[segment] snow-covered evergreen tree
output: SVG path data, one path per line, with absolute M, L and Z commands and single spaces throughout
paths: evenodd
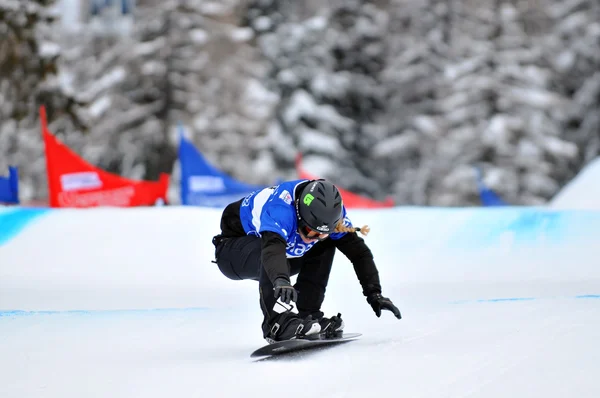
M 146 23 L 137 23 L 131 36 L 114 34 L 112 30 L 104 34 L 101 29 L 85 29 L 75 33 L 69 32 L 62 36 L 66 48 L 63 67 L 70 73 L 69 89 L 86 105 L 85 109 L 89 122 L 89 130 L 86 135 L 70 134 L 64 138 L 65 142 L 88 161 L 108 171 L 120 174 L 130 178 L 145 179 L 155 179 L 161 171 L 169 171 L 174 160 L 174 152 L 167 139 L 168 127 L 164 118 L 169 100 L 165 62 L 167 45 L 165 36 L 166 14 L 159 6 L 151 11 L 138 6 L 138 17 Z
M 49 120 L 56 131 L 77 130 L 83 127 L 78 117 L 78 105 L 74 98 L 64 91 L 60 83 L 61 75 L 57 64 L 61 51 L 52 34 L 52 25 L 54 16 L 50 9 L 52 1 L 46 0 L 2 0 L 0 6 L 0 173 L 5 174 L 7 165 L 17 165 L 20 171 L 20 199 L 25 202 L 33 199 L 46 198 L 46 188 L 45 159 L 43 155 L 43 143 L 39 122 L 38 109 L 41 104 L 46 106 Z
M 560 138 L 576 145 L 578 149 L 577 155 L 553 164 L 553 173 L 559 186 L 563 186 L 575 176 L 577 172 L 594 159 L 600 152 L 600 3 L 593 0 L 566 0 L 557 2 L 549 2 L 546 13 L 551 20 L 551 33 L 541 40 L 545 63 L 552 78 L 550 86 L 555 93 L 568 100 L 567 104 L 554 109 L 549 113 L 553 120 L 560 123 Z M 556 147 L 558 152 L 566 152 L 554 139 L 547 144 Z M 568 146 L 567 153 L 575 152 Z
M 365 1 L 347 1 L 310 18 L 279 24 L 287 15 L 289 2 L 258 2 L 247 13 L 257 18 L 247 21 L 259 34 L 259 45 L 264 55 L 271 64 L 270 79 L 266 85 L 282 98 L 277 107 L 277 117 L 271 127 L 274 149 L 283 167 L 292 167 L 296 151 L 303 153 L 310 172 L 333 180 L 349 189 L 374 196 L 384 196 L 383 185 L 376 176 L 378 170 L 369 166 L 368 152 L 375 142 L 370 130 L 376 130 L 375 120 L 384 107 L 383 91 L 379 80 L 386 49 L 384 43 L 387 19 L 384 11 Z
M 217 166 L 237 178 L 253 182 L 273 181 L 273 163 L 259 153 L 267 151 L 260 137 L 266 135 L 266 120 L 270 120 L 275 97 L 262 88 L 260 81 L 262 70 L 255 51 L 247 42 L 252 39 L 252 31 L 240 28 L 234 2 L 211 3 L 204 1 L 140 2 L 136 6 L 135 22 L 129 35 L 112 35 L 97 29 L 75 35 L 66 35 L 64 39 L 71 49 L 65 66 L 73 75 L 71 86 L 81 100 L 89 103 L 90 133 L 77 142 L 73 137 L 70 141 L 86 159 L 110 171 L 132 178 L 155 179 L 160 172 L 170 172 L 176 159 L 177 138 L 175 132 L 176 124 L 183 123 L 187 133 L 205 156 Z M 263 159 L 263 166 L 241 168 L 240 164 L 252 162 L 256 158 Z M 179 185 L 176 178 L 172 185 Z
M 450 1 L 436 0 L 411 4 L 405 1 L 393 2 L 389 7 L 390 20 L 387 38 L 389 49 L 387 54 L 385 68 L 382 73 L 382 84 L 386 91 L 386 112 L 379 120 L 379 139 L 369 155 L 377 162 L 375 167 L 388 177 L 388 186 L 392 187 L 393 195 L 398 203 L 421 205 L 429 204 L 438 181 L 448 170 L 448 165 L 443 165 L 444 159 L 438 152 L 442 144 L 450 145 L 443 148 L 448 150 L 453 143 L 449 138 L 449 128 L 445 117 L 444 102 L 453 100 L 450 95 L 450 82 L 445 75 L 445 67 L 453 61 L 450 32 L 452 28 Z
M 467 97 L 480 112 L 462 112 L 460 108 L 451 114 L 453 122 L 459 116 L 481 121 L 483 125 L 464 119 L 459 124 L 460 128 L 475 126 L 464 143 L 450 139 L 450 143 L 457 143 L 464 148 L 456 152 L 463 155 L 451 160 L 454 169 L 443 182 L 437 198 L 446 198 L 450 204 L 465 203 L 465 193 L 458 192 L 456 186 L 470 186 L 464 182 L 474 180 L 466 166 L 475 162 L 482 163 L 488 184 L 510 202 L 517 204 L 541 204 L 554 195 L 573 175 L 571 170 L 581 168 L 580 150 L 585 146 L 568 133 L 569 117 L 578 123 L 590 110 L 574 109 L 572 93 L 582 88 L 579 84 L 592 77 L 598 65 L 588 64 L 578 71 L 570 71 L 572 76 L 579 76 L 579 83 L 567 90 L 562 87 L 568 80 L 556 70 L 556 55 L 580 46 L 581 40 L 600 51 L 599 43 L 591 37 L 573 35 L 569 38 L 555 29 L 570 19 L 559 13 L 557 9 L 571 9 L 575 3 L 551 1 L 534 3 L 523 1 L 502 1 L 496 0 L 482 10 L 483 3 L 465 5 L 463 16 L 470 10 L 476 10 L 479 16 L 489 16 L 482 21 L 480 31 L 488 30 L 487 48 L 468 41 L 478 31 L 472 28 L 462 33 L 460 42 L 465 43 L 468 56 L 463 64 L 472 69 L 466 75 L 458 76 L 450 89 L 454 96 L 468 92 Z M 579 29 L 593 25 L 595 5 L 591 2 L 577 2 Z M 457 27 L 471 26 L 466 22 L 458 21 Z M 556 46 L 557 38 L 561 43 L 561 51 Z M 469 48 L 481 49 L 473 53 Z
M 170 49 L 169 81 L 173 89 L 172 121 L 183 122 L 199 150 L 216 166 L 238 179 L 253 183 L 272 183 L 276 178 L 276 167 L 266 140 L 268 123 L 273 117 L 273 109 L 279 98 L 264 88 L 262 81 L 266 71 L 265 64 L 253 43 L 254 33 L 251 29 L 240 27 L 240 15 L 235 2 L 218 2 L 220 8 L 209 7 L 207 1 L 188 1 L 179 5 L 173 12 Z

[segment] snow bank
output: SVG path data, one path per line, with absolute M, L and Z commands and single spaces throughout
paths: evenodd
M 549 207 L 556 209 L 589 209 L 596 210 L 600 209 L 600 158 L 597 158 L 581 170 L 578 175 L 565 186 L 549 203 Z

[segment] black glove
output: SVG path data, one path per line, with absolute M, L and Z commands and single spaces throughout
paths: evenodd
M 381 317 L 381 310 L 383 309 L 391 311 L 399 319 L 401 319 L 401 314 L 399 310 L 392 302 L 389 298 L 384 297 L 379 293 L 374 293 L 367 296 L 367 301 L 372 307 L 377 317 Z
M 280 277 L 274 280 L 273 286 L 274 294 L 276 301 L 279 297 L 285 303 L 289 305 L 290 301 L 297 302 L 298 294 L 294 287 L 290 283 L 290 281 L 284 278 Z

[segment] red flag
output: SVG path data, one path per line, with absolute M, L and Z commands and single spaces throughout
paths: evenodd
M 42 133 L 45 145 L 47 171 L 49 191 L 49 203 L 51 207 L 74 207 L 81 208 L 103 206 L 123 207 L 142 206 L 151 206 L 161 202 L 166 203 L 166 197 L 169 181 L 169 176 L 162 172 L 158 182 L 148 181 L 138 181 L 127 179 L 100 169 L 88 163 L 59 141 L 49 131 L 47 127 L 46 112 L 44 106 L 40 106 L 40 112 Z
M 394 207 L 394 202 L 390 196 L 383 202 L 364 197 L 352 192 L 342 189 L 336 185 L 342 196 L 344 205 L 347 208 L 381 208 Z M 316 179 L 319 178 L 306 172 L 302 167 L 301 160 L 302 162 L 302 155 L 298 154 L 296 158 L 296 169 L 300 179 Z

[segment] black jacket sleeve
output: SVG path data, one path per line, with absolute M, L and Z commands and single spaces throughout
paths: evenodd
M 276 278 L 281 277 L 286 278 L 289 282 L 290 278 L 290 271 L 286 256 L 286 242 L 282 236 L 274 232 L 262 232 L 261 243 L 261 262 L 272 284 Z
M 363 294 L 367 296 L 373 293 L 381 293 L 381 288 L 379 274 L 375 264 L 373 256 L 371 251 L 362 238 L 355 233 L 348 233 L 344 236 L 336 241 L 336 246 L 352 263 L 357 276 L 363 289 Z

